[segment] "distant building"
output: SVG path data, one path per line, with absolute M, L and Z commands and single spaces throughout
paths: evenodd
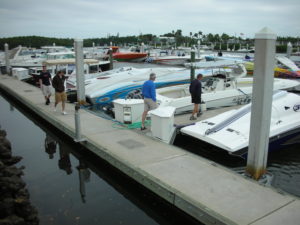
M 237 39 L 231 38 L 233 39 L 228 39 L 227 43 L 230 44 L 238 44 L 239 42 L 239 40 Z
M 155 42 L 158 43 L 170 44 L 174 44 L 175 42 L 175 37 L 171 37 L 159 36 L 161 37 L 156 37 L 156 38 Z

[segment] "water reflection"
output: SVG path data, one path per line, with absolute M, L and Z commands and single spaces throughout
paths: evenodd
M 49 155 L 49 159 L 53 159 L 56 152 L 57 145 L 58 143 L 59 149 L 59 154 L 58 165 L 59 169 L 64 170 L 68 176 L 69 175 L 72 174 L 73 171 L 71 162 L 70 157 L 71 151 L 70 147 L 66 144 L 62 142 L 58 142 L 51 134 L 47 133 L 46 132 L 45 145 L 45 152 Z M 82 202 L 83 203 L 87 202 L 86 201 L 85 196 L 86 198 L 86 192 L 85 183 L 87 183 L 90 181 L 90 177 L 91 173 L 86 163 L 81 159 L 79 159 L 79 164 L 76 168 L 78 172 L 79 178 L 79 190 Z
M 88 187 L 92 185 L 91 178 L 92 174 L 96 174 L 98 178 L 104 180 L 116 190 L 142 210 L 157 222 L 145 223 L 127 223 L 130 224 L 167 224 L 179 225 L 183 224 L 198 225 L 202 225 L 200 223 L 181 211 L 173 207 L 159 198 L 149 191 L 145 189 L 134 181 L 91 153 L 88 153 L 87 150 L 75 144 L 70 143 L 70 140 L 62 139 L 62 135 L 55 136 L 51 129 L 43 129 L 46 133 L 45 143 L 51 143 L 53 151 L 51 151 L 52 157 L 55 152 L 56 148 L 59 148 L 59 156 L 58 161 L 59 169 L 65 171 L 67 175 L 71 175 L 75 167 L 78 172 L 78 182 L 79 186 L 78 191 L 82 203 L 87 204 L 89 203 L 88 198 L 92 202 L 94 201 L 93 196 L 88 197 L 89 193 L 87 191 Z M 49 153 L 47 149 L 49 145 L 45 145 L 45 151 L 48 155 Z M 126 209 L 122 207 L 122 211 L 126 214 Z M 120 223 L 126 224 L 126 221 L 120 221 Z M 131 209 L 134 213 L 136 210 Z M 110 212 L 113 216 L 114 212 Z M 73 160 L 70 159 L 71 156 Z
M 45 152 L 49 155 L 49 159 L 53 159 L 56 152 L 57 144 L 58 143 L 59 147 L 59 154 L 58 165 L 59 169 L 64 170 L 68 176 L 69 175 L 72 174 L 73 171 L 71 162 L 70 157 L 71 151 L 70 147 L 66 144 L 62 142 L 58 142 L 50 133 L 46 133 L 45 144 Z M 86 194 L 85 183 L 87 183 L 90 181 L 90 177 L 91 173 L 86 163 L 81 159 L 79 159 L 79 165 L 75 168 L 78 170 L 79 180 L 79 189 L 82 202 L 82 203 L 86 203 L 86 198 L 85 200 Z
M 55 152 L 56 154 L 57 143 L 51 135 L 47 134 L 46 133 L 45 144 L 45 152 L 48 153 L 49 157 L 49 159 L 53 159 L 54 155 Z
M 85 198 L 86 194 L 85 183 L 88 183 L 90 181 L 90 177 L 91 173 L 88 167 L 84 161 L 83 160 L 79 160 L 79 165 L 76 167 L 78 171 L 79 177 L 79 184 L 80 184 L 79 188 L 82 201 L 84 203 L 86 202 Z
M 33 204 L 38 208 L 41 224 L 47 225 L 60 224 L 68 225 L 81 224 L 101 224 L 110 225 L 121 224 L 136 225 L 140 224 L 147 225 L 166 224 L 164 225 L 199 224 L 199 222 L 175 208 L 122 173 L 94 155 L 53 127 L 48 123 L 40 119 L 38 115 L 28 111 L 19 103 L 11 102 L 15 108 L 14 113 L 9 113 L 9 105 L 0 95 L 0 120 L 8 127 L 12 124 L 18 124 L 17 133 L 8 128 L 11 143 L 15 143 L 14 148 L 15 153 L 24 157 L 23 163 L 26 167 L 25 176 Z
M 59 157 L 60 157 L 58 161 L 58 165 L 60 169 L 65 171 L 66 173 L 66 174 L 70 175 L 73 171 L 72 172 L 72 167 L 70 157 L 70 153 L 71 151 L 67 145 L 61 142 L 59 144 Z

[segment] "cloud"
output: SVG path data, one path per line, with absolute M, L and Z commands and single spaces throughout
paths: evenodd
M 249 2 L 234 0 L 163 0 L 165 1 L 155 0 L 148 1 L 142 0 L 115 0 L 112 2 L 101 0 L 28 0 L 21 1 L 17 0 L 1 0 L 0 11 L 0 37 L 31 35 L 40 35 L 44 36 L 89 38 L 94 37 L 105 37 L 108 33 L 113 34 L 118 33 L 123 36 L 130 35 L 136 35 L 140 33 L 150 33 L 158 35 L 173 31 L 174 30 L 181 29 L 185 35 L 194 32 L 202 31 L 205 33 L 226 33 L 232 35 L 242 33 L 249 37 L 254 37 L 255 33 L 265 26 L 269 27 L 281 36 L 299 36 L 299 25 L 300 15 L 298 11 L 300 5 L 300 1 L 296 0 L 286 0 L 284 4 L 278 0 L 264 0 L 266 1 L 254 0 Z

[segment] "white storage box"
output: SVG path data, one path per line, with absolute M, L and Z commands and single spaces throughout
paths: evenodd
M 142 116 L 142 114 L 144 110 L 144 100 L 142 99 L 117 99 L 113 101 L 115 112 L 115 119 L 120 122 L 129 124 L 137 122 L 141 122 Z
M 166 142 L 169 142 L 174 130 L 174 115 L 176 108 L 171 106 L 166 106 L 168 107 L 160 107 L 154 110 L 150 111 L 151 119 L 151 131 L 153 136 L 162 140 Z
M 12 68 L 12 76 L 17 78 L 19 80 L 23 80 L 29 78 L 30 78 L 30 76 L 28 70 L 29 69 L 21 68 Z

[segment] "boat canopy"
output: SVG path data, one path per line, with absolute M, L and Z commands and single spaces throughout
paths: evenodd
M 191 67 L 192 66 L 197 69 L 212 69 L 216 68 L 227 67 L 237 66 L 242 63 L 237 61 L 231 60 L 219 60 L 217 61 L 209 61 L 201 62 L 189 63 L 185 63 L 186 68 L 187 67 Z
M 59 59 L 51 60 L 47 60 L 43 62 L 43 65 L 48 66 L 59 65 L 63 65 L 74 64 L 76 63 L 75 58 L 70 58 L 72 59 Z M 93 59 L 84 59 L 84 64 L 98 64 L 99 62 L 99 60 Z

